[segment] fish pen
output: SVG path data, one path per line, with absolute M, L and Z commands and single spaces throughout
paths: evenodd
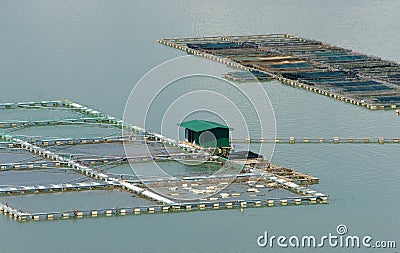
M 270 163 L 264 158 L 250 159 L 215 157 L 205 148 L 180 142 L 124 122 L 111 116 L 67 100 L 20 103 L 4 103 L 0 105 L 0 211 L 13 219 L 20 221 L 67 219 L 74 218 L 115 216 L 203 210 L 211 210 L 253 207 L 265 207 L 327 203 L 328 196 L 307 187 L 320 182 L 317 178 Z M 160 166 L 168 174 L 161 176 L 140 173 L 150 171 L 155 166 Z M 201 164 L 190 164 L 196 161 Z M 188 164 L 179 162 L 185 160 Z
M 258 80 L 259 73 L 264 73 L 263 79 L 273 78 L 291 86 L 305 89 L 320 94 L 370 109 L 394 109 L 400 107 L 400 65 L 395 62 L 384 60 L 375 56 L 370 56 L 319 41 L 287 34 L 271 34 L 269 35 L 225 36 L 190 38 L 158 39 L 158 42 L 194 55 L 200 56 L 226 64 L 231 67 L 241 70 L 240 72 L 231 72 L 223 76 L 228 79 L 240 82 Z

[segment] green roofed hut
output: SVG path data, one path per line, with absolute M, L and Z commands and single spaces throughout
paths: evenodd
M 183 122 L 177 125 L 185 128 L 185 137 L 188 142 L 193 143 L 200 146 L 204 148 L 230 148 L 229 134 L 230 128 L 225 125 L 210 121 L 202 120 L 192 120 L 190 121 Z

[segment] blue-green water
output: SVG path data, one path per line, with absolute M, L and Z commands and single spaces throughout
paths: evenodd
M 105 2 L 89 1 L 1 1 L 0 6 L 0 74 L 0 102 L 41 100 L 67 98 L 122 118 L 124 105 L 133 86 L 148 70 L 166 60 L 183 55 L 180 51 L 157 44 L 155 40 L 160 37 L 176 37 L 230 34 L 290 33 L 313 38 L 399 62 L 400 58 L 399 48 L 400 2 L 394 0 L 380 1 L 286 1 L 197 1 L 192 3 L 183 1 L 112 1 Z M 399 240 L 400 230 L 399 179 L 400 145 L 277 145 L 273 160 L 319 177 L 320 185 L 315 188 L 330 195 L 330 205 L 247 209 L 242 213 L 237 210 L 120 217 L 20 224 L 0 216 L 0 252 L 103 252 L 111 251 L 138 252 L 276 252 L 279 248 L 257 248 L 256 238 L 266 230 L 273 234 L 294 235 L 315 234 L 320 235 L 335 231 L 338 224 L 346 224 L 352 234 L 369 234 L 380 240 Z M 331 137 L 374 137 L 378 136 L 399 137 L 400 117 L 396 117 L 393 111 L 384 112 L 367 110 L 274 82 L 263 83 L 275 109 L 278 136 Z M 282 252 L 310 252 L 306 249 L 281 249 Z M 329 247 L 314 252 L 333 252 Z M 341 249 L 346 252 L 357 250 Z

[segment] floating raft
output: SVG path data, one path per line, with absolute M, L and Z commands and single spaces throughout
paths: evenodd
M 233 166 L 248 169 L 248 173 L 242 173 L 236 178 L 245 179 L 251 177 L 263 178 L 271 182 L 275 188 L 281 188 L 290 192 L 294 197 L 275 198 L 252 195 L 247 200 L 243 196 L 234 200 L 211 198 L 205 202 L 201 199 L 188 202 L 174 199 L 173 197 L 165 197 L 149 189 L 147 184 L 168 184 L 172 186 L 189 182 L 199 185 L 204 181 L 206 185 L 209 179 L 221 182 L 229 178 L 233 175 L 209 176 L 199 176 L 193 175 L 180 178 L 153 178 L 148 181 L 143 181 L 133 177 L 129 180 L 123 180 L 121 176 L 90 166 L 98 164 L 104 164 L 132 160 L 138 162 L 142 162 L 150 160 L 162 161 L 164 160 L 199 159 L 203 160 L 211 156 L 209 150 L 179 142 L 164 136 L 124 122 L 111 116 L 70 101 L 64 100 L 60 101 L 48 101 L 21 103 L 0 103 L 0 110 L 41 109 L 59 109 L 72 110 L 85 117 L 66 120 L 16 121 L 1 122 L 2 127 L 7 129 L 0 129 L 0 148 L 21 151 L 32 154 L 41 160 L 31 161 L 23 161 L 0 164 L 0 170 L 21 170 L 61 168 L 79 173 L 86 177 L 86 181 L 81 183 L 73 183 L 47 184 L 43 182 L 37 185 L 22 185 L 17 182 L 11 186 L 0 186 L 0 196 L 42 193 L 50 194 L 55 192 L 115 188 L 132 193 L 137 197 L 154 203 L 146 206 L 125 208 L 79 211 L 29 213 L 13 208 L 11 203 L 0 204 L 0 211 L 18 220 L 45 220 L 90 217 L 148 213 L 162 213 L 172 211 L 215 210 L 222 208 L 236 208 L 267 206 L 279 206 L 320 203 L 327 203 L 327 195 L 315 191 L 301 185 L 318 183 L 318 179 L 310 176 L 280 167 L 272 167 L 263 161 L 232 161 Z M 150 142 L 158 142 L 168 146 L 173 147 L 179 152 L 167 155 L 157 154 L 150 156 L 109 156 L 97 155 L 88 157 L 82 156 L 73 158 L 73 155 L 65 156 L 54 151 L 50 146 L 67 145 L 79 145 L 109 143 L 133 143 L 137 141 L 143 144 Z M 4 131 L 20 127 L 29 127 L 50 125 L 79 124 L 98 123 L 126 130 L 133 135 L 116 137 L 80 138 L 66 139 L 57 137 L 49 139 L 35 139 L 38 137 L 20 137 Z
M 232 36 L 203 37 L 199 38 L 164 39 L 158 39 L 159 43 L 182 50 L 190 54 L 201 56 L 220 62 L 249 73 L 262 73 L 289 85 L 307 90 L 370 109 L 394 109 L 400 107 L 400 64 L 384 60 L 374 56 L 366 55 L 311 39 L 304 38 L 287 34 L 271 34 L 269 35 Z M 245 75 L 238 72 L 224 75 L 227 78 L 239 81 L 247 81 L 255 79 L 249 74 Z

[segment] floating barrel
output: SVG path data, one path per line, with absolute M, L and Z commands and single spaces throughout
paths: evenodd
M 321 203 L 327 203 L 328 198 L 326 196 L 319 198 L 321 199 Z

